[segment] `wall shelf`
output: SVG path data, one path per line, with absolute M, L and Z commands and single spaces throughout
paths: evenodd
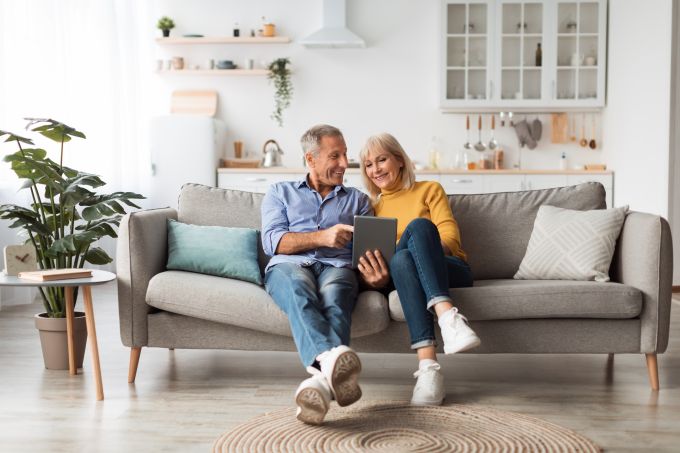
M 163 75 L 167 74 L 174 75 L 201 75 L 224 76 L 264 76 L 269 74 L 269 70 L 265 69 L 251 69 L 253 70 L 245 69 L 210 69 L 212 70 L 204 69 L 193 70 L 191 69 L 184 69 L 182 70 L 168 70 L 156 71 L 157 74 Z
M 156 43 L 163 45 L 205 44 L 286 44 L 291 42 L 290 37 L 278 36 L 273 37 L 178 37 L 156 38 Z

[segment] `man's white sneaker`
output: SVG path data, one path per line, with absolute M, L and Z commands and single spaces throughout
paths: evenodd
M 468 325 L 467 320 L 463 315 L 459 314 L 457 308 L 454 307 L 447 311 L 438 321 L 440 327 L 444 345 L 444 353 L 451 354 L 467 350 L 478 346 L 482 343 L 479 338 L 475 333 Z
M 297 406 L 296 416 L 298 420 L 309 424 L 320 425 L 329 409 L 331 398 L 331 392 L 324 376 L 319 373 L 301 382 L 295 394 L 295 399 Z
M 445 394 L 444 383 L 444 377 L 439 363 L 432 363 L 420 369 L 414 373 L 414 377 L 418 379 L 413 391 L 411 402 L 412 405 L 441 405 L 444 399 Z
M 339 406 L 347 406 L 355 402 L 361 398 L 362 394 L 361 389 L 358 384 L 358 377 L 361 370 L 361 363 L 357 354 L 347 346 L 341 345 L 323 353 L 318 357 L 322 373 L 327 380 L 333 395 Z

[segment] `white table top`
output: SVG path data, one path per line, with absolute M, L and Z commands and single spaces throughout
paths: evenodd
M 53 287 L 76 286 L 92 286 L 104 284 L 115 279 L 116 275 L 111 272 L 100 270 L 92 270 L 92 277 L 45 281 L 38 281 L 23 279 L 21 279 L 15 276 L 7 276 L 0 270 L 0 286 L 33 287 Z

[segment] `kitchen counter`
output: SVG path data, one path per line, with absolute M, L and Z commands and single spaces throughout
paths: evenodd
M 416 175 L 470 175 L 474 174 L 485 175 L 611 175 L 614 173 L 610 170 L 570 170 L 548 169 L 544 170 L 528 169 L 523 170 L 517 169 L 487 170 L 440 169 L 435 170 L 431 169 L 415 170 Z M 283 173 L 290 174 L 306 174 L 308 169 L 300 167 L 272 167 L 270 168 L 217 168 L 218 174 L 279 174 Z M 360 174 L 360 169 L 356 168 L 348 168 L 345 174 Z

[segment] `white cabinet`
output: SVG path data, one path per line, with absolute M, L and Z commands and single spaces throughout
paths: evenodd
M 484 192 L 484 183 L 485 175 L 472 175 L 465 174 L 445 175 L 441 174 L 439 180 L 439 181 L 447 194 L 475 194 Z
M 442 0 L 441 101 L 442 110 L 467 112 L 493 109 L 547 111 L 557 109 L 591 109 L 604 107 L 605 101 L 606 35 L 606 0 Z
M 484 193 L 505 192 L 511 192 L 524 190 L 524 175 L 519 174 L 517 175 L 504 175 L 484 176 Z
M 265 193 L 271 184 L 283 181 L 294 181 L 299 179 L 303 176 L 299 173 L 264 173 L 254 170 L 251 172 L 218 172 L 218 187 L 261 193 Z
M 538 190 L 557 187 L 563 187 L 568 185 L 567 180 L 567 175 L 561 174 L 552 174 L 548 175 L 536 174 L 526 174 L 524 183 L 523 190 Z

